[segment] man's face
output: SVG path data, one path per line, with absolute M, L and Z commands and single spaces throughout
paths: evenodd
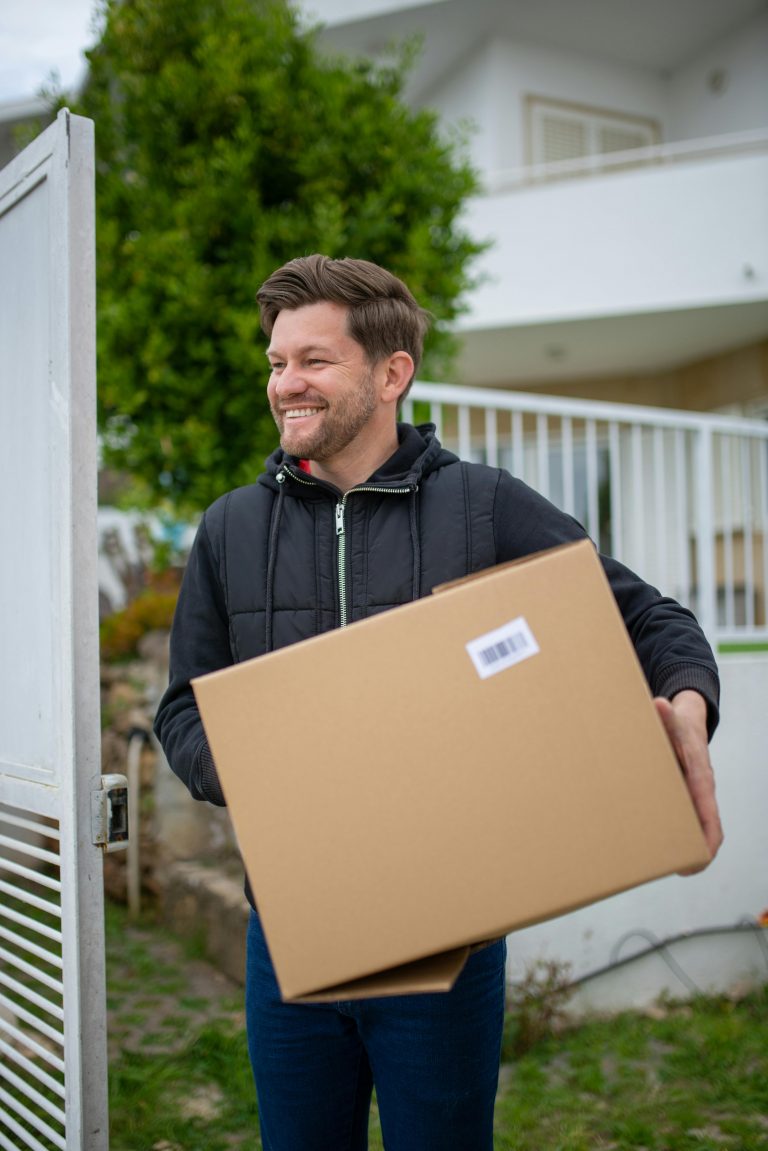
M 270 406 L 281 437 L 281 445 L 288 454 L 320 462 L 328 462 L 350 444 L 369 423 L 378 405 L 374 366 L 369 363 L 361 346 L 347 332 L 347 308 L 331 302 L 323 302 L 280 312 L 275 321 L 267 354 L 272 368 L 268 388 Z

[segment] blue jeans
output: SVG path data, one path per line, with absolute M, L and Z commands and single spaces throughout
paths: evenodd
M 374 1083 L 386 1151 L 492 1151 L 494 1102 L 497 1087 L 504 1008 L 506 942 L 499 941 L 472 955 L 450 993 L 376 998 L 327 1004 L 283 1004 L 257 914 L 252 912 L 247 935 L 246 1012 L 249 1052 L 256 1085 L 264 1151 L 366 1151 L 369 1109 Z

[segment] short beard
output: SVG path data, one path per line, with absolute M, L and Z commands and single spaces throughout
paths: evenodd
M 321 419 L 321 424 L 314 433 L 310 430 L 292 437 L 290 423 L 284 414 L 272 408 L 272 413 L 281 435 L 281 446 L 287 454 L 319 462 L 325 462 L 333 458 L 354 440 L 373 415 L 377 406 L 374 379 L 374 368 L 370 367 L 366 374 L 361 380 L 357 391 L 329 403 Z

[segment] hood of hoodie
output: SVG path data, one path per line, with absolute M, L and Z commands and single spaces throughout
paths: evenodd
M 436 436 L 435 425 L 425 424 L 415 427 L 409 424 L 398 423 L 397 427 L 398 449 L 363 483 L 384 483 L 389 485 L 418 486 L 424 476 L 447 465 L 456 463 L 459 459 L 455 454 L 443 448 Z M 280 487 L 277 475 L 285 465 L 299 469 L 299 459 L 284 452 L 282 448 L 278 448 L 267 459 L 264 473 L 258 478 L 258 482 L 276 490 Z M 319 487 L 330 488 L 327 484 L 317 482 Z M 308 489 L 304 487 L 303 494 L 307 494 Z

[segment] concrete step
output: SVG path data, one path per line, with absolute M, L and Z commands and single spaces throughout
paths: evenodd
M 188 861 L 171 861 L 164 867 L 159 878 L 159 897 L 161 918 L 171 931 L 193 943 L 201 956 L 211 963 L 224 975 L 243 986 L 245 978 L 245 941 L 249 915 L 249 907 L 243 891 L 243 880 L 214 867 Z

